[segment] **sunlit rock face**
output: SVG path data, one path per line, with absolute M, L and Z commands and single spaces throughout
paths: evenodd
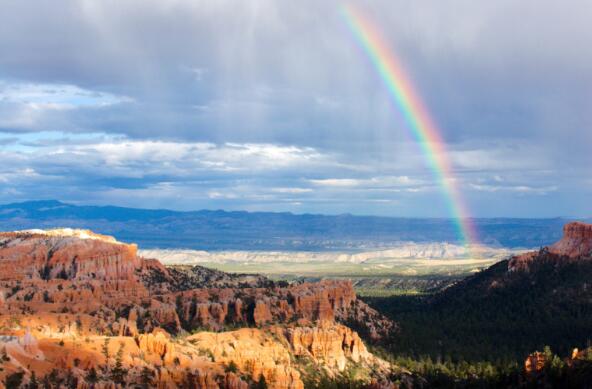
M 127 280 L 132 279 L 137 268 L 141 265 L 140 260 L 137 256 L 137 246 L 117 242 L 114 238 L 96 234 L 86 230 L 56 229 L 47 231 L 39 230 L 32 230 L 4 233 L 0 233 L 0 280 L 40 279 L 47 280 L 57 279 L 80 280 L 86 279 L 109 280 Z
M 540 372 L 544 369 L 546 362 L 547 362 L 544 354 L 540 352 L 534 352 L 527 357 L 524 363 L 524 371 L 528 374 L 532 374 Z
M 564 233 L 563 237 L 560 241 L 549 247 L 549 252 L 560 255 L 565 255 L 570 257 L 589 256 L 592 254 L 592 224 L 590 224 L 579 222 L 575 222 L 564 225 Z
M 23 371 L 25 381 L 50 374 L 54 368 L 59 379 L 77 379 L 80 387 L 90 387 L 87 377 L 93 369 L 99 375 L 93 387 L 108 387 L 143 384 L 149 379 L 151 386 L 166 387 L 227 388 L 247 388 L 262 377 L 271 388 L 303 388 L 303 375 L 309 374 L 293 359 L 298 358 L 328 374 L 336 374 L 353 365 L 368 374 L 388 375 L 389 366 L 368 352 L 359 335 L 341 323 L 353 323 L 375 341 L 394 332 L 397 326 L 357 299 L 350 281 L 324 281 L 317 283 L 276 283 L 261 276 L 233 275 L 197 266 L 165 267 L 157 260 L 138 257 L 136 245 L 118 242 L 113 238 L 84 230 L 56 229 L 47 231 L 35 230 L 0 233 L 0 352 L 7 354 L 0 375 L 2 383 L 8 375 Z M 117 372 L 122 368 L 128 373 L 122 378 Z
M 565 225 L 563 229 L 563 235 L 562 239 L 550 246 L 542 250 L 543 253 L 547 253 L 556 256 L 559 260 L 566 261 L 582 259 L 583 260 L 592 259 L 592 224 L 577 222 L 573 222 Z M 529 264 L 536 260 L 540 256 L 540 252 L 529 252 L 521 255 L 512 257 L 509 262 L 508 267 L 509 271 L 524 270 L 528 270 Z

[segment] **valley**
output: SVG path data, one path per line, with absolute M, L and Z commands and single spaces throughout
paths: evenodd
M 313 253 L 306 261 L 302 252 L 289 261 L 275 262 L 284 252 L 210 252 L 138 250 L 138 246 L 87 230 L 71 229 L 30 230 L 0 233 L 0 380 L 6 388 L 45 387 L 51 388 L 172 387 L 244 389 L 365 388 L 370 389 L 484 387 L 583 387 L 590 379 L 592 349 L 588 348 L 592 323 L 589 282 L 592 277 L 592 224 L 570 223 L 563 228 L 563 238 L 556 243 L 534 251 L 485 250 L 477 260 L 448 254 L 433 258 L 416 258 L 405 249 L 349 253 Z M 413 244 L 413 248 L 425 251 L 424 245 Z
M 268 263 L 217 263 L 205 262 L 200 265 L 232 273 L 263 274 L 273 279 L 295 281 L 301 280 L 310 281 L 316 281 L 324 279 L 346 279 L 351 280 L 356 290 L 368 293 L 401 293 L 432 292 L 447 286 L 494 263 L 493 259 L 483 259 L 477 260 L 463 259 L 461 260 L 402 260 L 385 264 L 380 263 L 360 264 L 328 262 L 298 263 L 290 262 Z
M 324 279 L 350 279 L 358 293 L 376 295 L 434 292 L 483 269 L 513 254 L 523 252 L 523 250 L 485 247 L 477 247 L 468 254 L 465 248 L 445 243 L 401 243 L 394 247 L 377 251 L 333 252 L 329 251 L 319 252 L 228 251 L 206 251 L 163 249 L 140 250 L 142 256 L 159 258 L 166 264 L 195 264 L 231 273 L 252 274 L 263 274 L 275 280 L 303 281 L 316 281 Z

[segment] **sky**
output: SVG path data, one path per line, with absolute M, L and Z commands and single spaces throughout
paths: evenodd
M 56 199 L 77 204 L 100 204 L 185 210 L 212 209 L 366 214 L 414 217 L 450 217 L 440 186 L 399 110 L 391 102 L 385 86 L 343 21 L 343 1 L 133 0 L 0 0 L 0 203 L 40 199 Z M 403 65 L 439 129 L 453 167 L 452 180 L 465 199 L 473 217 L 592 217 L 592 37 L 592 2 L 585 0 L 549 1 L 381 0 L 354 2 L 370 18 Z

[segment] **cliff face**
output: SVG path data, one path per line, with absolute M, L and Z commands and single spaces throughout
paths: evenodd
M 357 333 L 339 323 L 353 323 L 376 341 L 396 330 L 395 325 L 357 299 L 351 283 L 344 281 L 328 281 L 297 284 L 275 283 L 260 276 L 231 275 L 197 266 L 166 268 L 159 261 L 137 257 L 137 246 L 120 243 L 111 238 L 86 231 L 64 229 L 60 230 L 0 233 L 0 352 L 4 349 L 8 356 L 0 373 L 0 381 L 13 372 L 23 371 L 28 378 L 34 372 L 38 377 L 51 373 L 50 366 L 57 365 L 59 377 L 73 374 L 81 385 L 91 385 L 86 378 L 92 368 L 99 377 L 95 387 L 108 386 L 120 379 L 117 369 L 125 368 L 130 385 L 149 379 L 156 385 L 191 385 L 198 388 L 244 388 L 263 377 L 271 388 L 303 388 L 303 364 L 294 362 L 294 358 L 309 361 L 328 374 L 336 374 L 350 366 L 360 366 L 370 374 L 386 374 L 388 367 L 369 353 Z M 252 327 L 230 332 L 219 332 L 237 327 Z M 203 331 L 208 329 L 219 331 L 215 333 Z
M 200 326 L 219 330 L 227 324 L 252 324 L 259 326 L 274 322 L 304 321 L 309 322 L 326 321 L 353 322 L 366 329 L 373 339 L 380 339 L 396 329 L 393 323 L 387 320 L 356 297 L 353 287 L 349 281 L 330 281 L 326 280 L 316 283 L 304 283 L 281 288 L 245 288 L 241 289 L 227 288 L 196 289 L 170 294 L 162 298 L 163 302 L 171 306 L 175 305 L 179 318 L 185 328 Z
M 128 280 L 133 278 L 135 270 L 140 266 L 141 260 L 136 256 L 137 246 L 118 243 L 113 238 L 100 235 L 87 231 L 60 229 L 62 230 L 39 231 L 35 230 L 11 233 L 0 233 L 0 280 L 9 281 L 32 279 L 50 280 L 55 279 L 82 280 L 88 279 L 99 280 Z
M 579 222 L 574 222 L 565 225 L 563 231 L 564 233 L 563 237 L 560 241 L 549 247 L 549 251 L 554 254 L 563 255 L 573 258 L 583 256 L 592 256 L 592 224 L 588 224 Z
M 202 332 L 177 340 L 161 329 L 134 337 L 119 336 L 115 337 L 88 336 L 83 339 L 74 337 L 52 338 L 35 335 L 26 330 L 22 335 L 0 338 L 1 356 L 9 361 L 3 362 L 3 368 L 10 373 L 18 371 L 20 366 L 29 366 L 26 371 L 35 371 L 37 376 L 48 375 L 54 369 L 60 372 L 70 372 L 81 384 L 87 381 L 86 377 L 89 371 L 95 370 L 105 385 L 108 381 L 101 371 L 112 370 L 119 363 L 126 371 L 126 384 L 139 383 L 148 378 L 151 387 L 246 388 L 263 377 L 270 388 L 305 389 L 299 360 L 330 371 L 341 372 L 354 363 L 360 370 L 365 369 L 381 375 L 388 375 L 390 368 L 388 364 L 369 353 L 356 333 L 343 325 L 326 323 L 316 327 L 291 327 L 271 326 L 265 329 L 247 328 L 222 333 Z
M 592 258 L 592 224 L 577 222 L 573 222 L 565 225 L 563 229 L 563 236 L 561 240 L 543 250 L 545 253 L 549 253 L 563 259 L 560 260 L 566 261 L 582 259 L 588 259 Z M 509 262 L 508 267 L 509 271 L 522 270 L 528 270 L 530 264 L 539 257 L 539 252 L 531 252 L 512 257 Z

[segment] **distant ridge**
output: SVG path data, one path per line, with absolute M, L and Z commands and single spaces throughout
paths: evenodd
M 302 251 L 347 250 L 353 251 L 388 247 L 396 242 L 443 242 L 458 243 L 452 220 L 440 218 L 408 218 L 342 215 L 296 214 L 285 212 L 258 212 L 211 210 L 187 211 L 177 211 L 162 209 L 146 209 L 111 206 L 74 205 L 51 199 L 0 205 L 0 229 L 5 231 L 40 228 L 59 228 L 64 227 L 90 229 L 105 234 L 112 235 L 123 241 L 133 241 L 146 248 L 183 248 L 209 250 L 298 250 Z M 562 218 L 546 219 L 483 218 L 474 220 L 483 244 L 495 246 L 536 248 L 549 244 L 561 238 L 561 227 L 568 221 Z

